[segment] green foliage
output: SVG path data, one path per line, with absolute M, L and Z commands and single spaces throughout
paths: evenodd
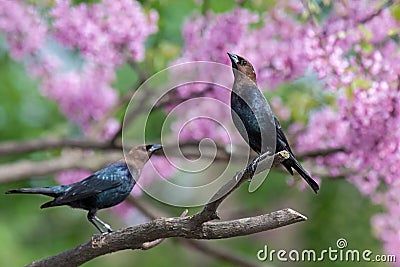
M 330 0 L 307 0 L 306 2 L 308 10 L 309 15 L 316 21 L 319 22 L 323 22 L 321 21 L 325 20 L 332 10 L 333 6 L 333 2 Z
M 400 20 L 400 4 L 398 3 L 397 3 L 392 6 L 391 11 L 394 17 L 398 20 Z
M 17 63 L 9 58 L 7 54 L 0 52 L 0 79 L 1 83 L 0 112 L 0 140 L 15 139 L 25 139 L 34 137 L 43 134 L 43 129 L 50 128 L 56 129 L 61 123 L 65 121 L 60 114 L 56 105 L 42 96 L 37 88 L 37 81 L 32 80 L 27 74 L 22 65 Z

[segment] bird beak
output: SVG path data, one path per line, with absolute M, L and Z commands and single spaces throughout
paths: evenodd
M 153 144 L 151 148 L 148 150 L 150 153 L 154 153 L 154 152 L 159 150 L 163 148 L 161 144 Z
M 232 63 L 232 67 L 237 69 L 237 65 L 239 62 L 238 56 L 236 54 L 230 53 L 229 52 L 227 53 Z

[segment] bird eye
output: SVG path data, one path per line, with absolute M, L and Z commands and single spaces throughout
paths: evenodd
M 242 65 L 245 66 L 246 66 L 247 62 L 246 60 L 242 60 Z

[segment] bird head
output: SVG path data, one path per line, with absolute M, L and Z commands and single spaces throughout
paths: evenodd
M 127 161 L 131 164 L 129 165 L 134 165 L 139 168 L 143 167 L 146 162 L 147 162 L 154 152 L 158 151 L 158 150 L 162 149 L 162 145 L 160 144 L 145 144 L 137 146 L 130 150 L 127 156 Z
M 231 53 L 227 52 L 229 53 L 227 53 L 231 61 L 232 65 L 232 67 L 235 77 L 240 73 L 244 74 L 245 76 L 249 78 L 254 82 L 256 83 L 256 76 L 255 71 L 251 63 L 245 58 L 241 56 Z

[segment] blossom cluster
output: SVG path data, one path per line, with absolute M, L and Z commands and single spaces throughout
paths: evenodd
M 148 16 L 143 10 L 139 2 L 130 0 L 103 0 L 102 2 L 91 5 L 82 4 L 75 6 L 71 6 L 70 0 L 58 0 L 50 13 L 53 20 L 54 38 L 67 47 L 71 48 L 78 49 L 85 58 L 98 64 L 105 65 L 117 66 L 127 59 L 125 52 L 129 53 L 129 58 L 135 61 L 143 61 L 145 52 L 144 43 L 149 35 L 154 34 L 157 30 L 158 13 L 151 11 Z
M 81 127 L 83 131 L 87 132 L 93 122 L 101 120 L 107 112 L 111 108 L 117 103 L 118 94 L 111 85 L 115 78 L 115 69 L 128 60 L 139 61 L 144 59 L 145 43 L 147 37 L 157 31 L 158 14 L 154 11 L 146 13 L 137 1 L 127 0 L 107 0 L 91 5 L 85 4 L 73 5 L 70 0 L 56 0 L 47 13 L 33 6 L 28 5 L 22 1 L 14 1 L 2 0 L 0 7 L 0 32 L 4 34 L 12 56 L 17 60 L 23 61 L 30 73 L 41 80 L 41 89 L 44 95 L 56 101 L 67 118 Z M 79 52 L 80 59 L 73 62 L 66 59 L 74 56 L 74 50 Z M 106 133 L 115 128 L 115 122 L 110 121 L 105 125 L 112 127 L 105 129 Z

